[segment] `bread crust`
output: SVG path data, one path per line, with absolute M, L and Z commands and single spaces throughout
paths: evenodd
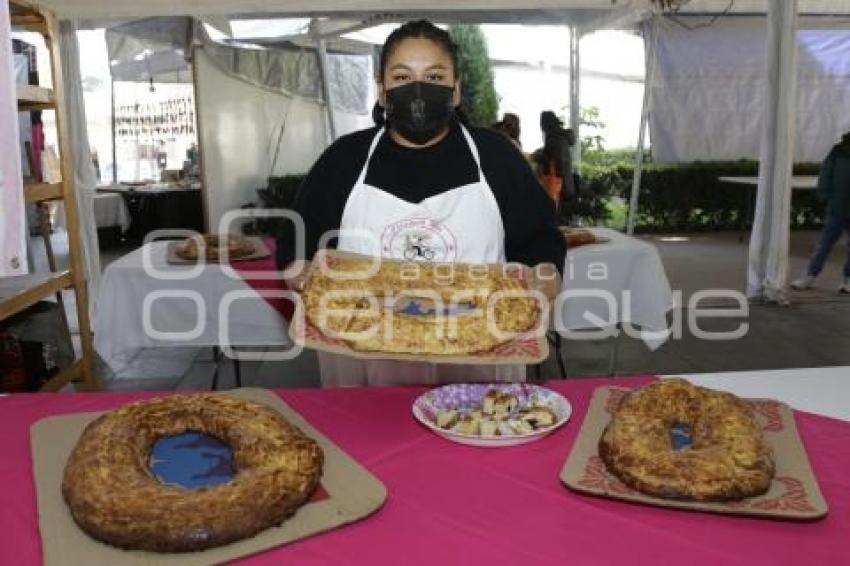
M 474 272 L 461 265 L 446 271 L 451 275 L 443 276 L 439 265 L 425 263 L 409 264 L 383 260 L 377 269 L 369 270 L 370 260 L 333 258 L 334 274 L 317 269 L 311 275 L 304 292 L 305 313 L 308 320 L 326 335 L 341 338 L 355 350 L 413 354 L 462 355 L 489 350 L 534 327 L 540 315 L 540 306 L 523 282 L 511 275 L 479 270 Z M 410 315 L 394 311 L 389 319 L 384 299 L 408 295 L 437 299 L 447 306 L 465 303 L 475 308 L 471 312 L 453 315 Z M 492 321 L 499 332 L 493 332 L 488 322 L 488 311 L 492 312 Z
M 64 470 L 62 493 L 76 523 L 93 538 L 122 548 L 164 552 L 184 552 L 202 550 L 252 536 L 267 528 L 280 524 L 306 502 L 320 482 L 324 454 L 319 446 L 277 412 L 265 405 L 212 393 L 173 396 L 132 403 L 100 417 L 87 426 L 72 452 Z M 191 489 L 161 483 L 149 469 L 151 447 L 157 439 L 191 431 L 199 432 L 216 437 L 231 447 L 234 475 L 231 481 L 214 486 Z
M 223 257 L 230 259 L 236 259 L 250 255 L 255 251 L 254 246 L 249 239 L 242 236 L 231 234 L 204 234 L 189 238 L 180 243 L 176 248 L 176 254 L 181 258 L 187 260 L 197 260 L 203 250 L 203 256 L 208 260 L 216 261 Z
M 703 501 L 730 501 L 763 494 L 768 490 L 775 470 L 772 454 L 748 405 L 734 395 L 695 386 L 682 379 L 664 379 L 627 394 L 621 401 L 599 442 L 599 453 L 609 470 L 628 486 L 647 494 L 663 498 Z M 675 423 L 684 423 L 690 427 L 692 444 L 680 450 L 672 447 L 671 429 Z

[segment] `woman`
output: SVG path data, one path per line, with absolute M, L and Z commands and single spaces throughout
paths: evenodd
M 571 148 L 575 143 L 575 136 L 573 130 L 563 128 L 563 124 L 553 111 L 542 111 L 540 119 L 540 124 L 544 139 L 544 147 L 534 153 L 533 160 L 537 165 L 537 174 L 546 192 L 558 208 L 563 197 L 571 197 L 575 192 L 571 163 Z
M 565 242 L 558 231 L 552 206 L 520 153 L 501 135 L 490 130 L 467 127 L 460 111 L 460 85 L 456 48 L 447 33 L 425 20 L 407 23 L 391 33 L 382 49 L 378 79 L 378 102 L 372 114 L 378 126 L 342 137 L 329 147 L 312 168 L 299 191 L 294 208 L 304 219 L 307 258 L 316 252 L 322 234 L 339 229 L 338 249 L 377 256 L 428 261 L 488 263 L 511 261 L 544 266 L 552 275 L 554 288 L 565 257 Z M 524 380 L 525 366 L 478 367 L 391 361 L 365 361 L 322 353 L 319 357 L 323 386 L 482 380 Z M 287 228 L 279 239 L 278 264 L 287 267 L 295 260 L 293 227 Z

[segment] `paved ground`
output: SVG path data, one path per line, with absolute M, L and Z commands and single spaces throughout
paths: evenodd
M 651 353 L 641 341 L 623 336 L 617 343 L 617 374 L 661 373 L 665 374 L 850 365 L 850 297 L 837 295 L 836 290 L 840 282 L 840 266 L 848 250 L 842 241 L 836 248 L 816 290 L 792 295 L 794 302 L 791 306 L 749 305 L 746 317 L 705 319 L 700 328 L 710 332 L 729 331 L 746 323 L 747 331 L 741 339 L 730 341 L 712 341 L 697 339 L 689 330 Z M 746 242 L 740 243 L 736 233 L 646 238 L 658 247 L 673 288 L 681 291 L 685 302 L 696 291 L 702 289 L 743 289 L 747 254 Z M 185 389 L 208 388 L 215 368 L 209 349 L 186 349 L 179 351 L 146 351 L 120 379 L 101 364 L 100 369 L 105 384 L 108 389 Z M 317 360 L 314 353 L 307 351 L 291 362 L 241 362 L 243 385 L 267 387 L 309 387 L 319 385 Z M 603 341 L 570 341 L 565 344 L 563 355 L 570 378 L 600 375 L 608 373 L 615 340 Z M 791 275 L 796 276 L 805 266 L 806 258 L 817 235 L 812 232 L 794 232 L 791 244 Z M 226 360 L 219 368 L 221 386 L 228 387 L 233 384 L 233 363 Z M 542 371 L 544 378 L 560 375 L 553 356 L 549 358 Z M 108 263 L 125 250 L 104 253 L 103 262 Z M 680 314 L 687 320 L 688 313 L 684 309 Z

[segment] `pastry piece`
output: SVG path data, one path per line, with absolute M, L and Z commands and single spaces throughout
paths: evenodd
M 459 422 L 455 426 L 453 430 L 462 434 L 473 435 L 478 435 L 480 432 L 480 427 L 481 419 L 475 419 L 468 415 L 467 415 L 460 418 Z
M 534 430 L 531 425 L 527 422 L 522 420 L 513 419 L 508 421 L 507 420 L 508 424 L 516 435 L 523 435 L 532 433 Z
M 482 437 L 494 437 L 500 435 L 499 424 L 498 422 L 490 419 L 483 419 L 480 423 L 480 433 Z
M 438 412 L 436 420 L 437 426 L 444 429 L 449 429 L 453 427 L 457 423 L 459 418 L 459 414 L 457 410 L 442 410 Z
M 535 430 L 546 428 L 552 426 L 557 422 L 557 418 L 553 411 L 547 407 L 532 407 L 526 408 L 519 411 L 517 418 L 529 424 Z
M 495 412 L 495 405 L 500 395 L 499 391 L 494 389 L 490 389 L 485 395 L 482 399 L 482 410 L 483 414 L 488 415 L 493 415 Z
M 482 401 L 482 412 L 486 415 L 493 417 L 500 420 L 504 419 L 517 408 L 519 402 L 516 396 L 493 389 L 487 392 Z

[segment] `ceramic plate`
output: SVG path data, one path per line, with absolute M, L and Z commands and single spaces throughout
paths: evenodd
M 453 384 L 440 387 L 427 392 L 417 398 L 412 407 L 415 418 L 439 436 L 462 444 L 485 447 L 501 447 L 525 444 L 543 438 L 567 422 L 572 412 L 571 404 L 560 394 L 552 390 L 532 384 Z M 527 406 L 543 406 L 549 408 L 557 417 L 554 425 L 526 434 L 485 437 L 439 428 L 436 423 L 437 413 L 441 410 L 449 409 L 468 410 L 480 405 L 487 392 L 494 389 L 517 396 L 520 409 Z

